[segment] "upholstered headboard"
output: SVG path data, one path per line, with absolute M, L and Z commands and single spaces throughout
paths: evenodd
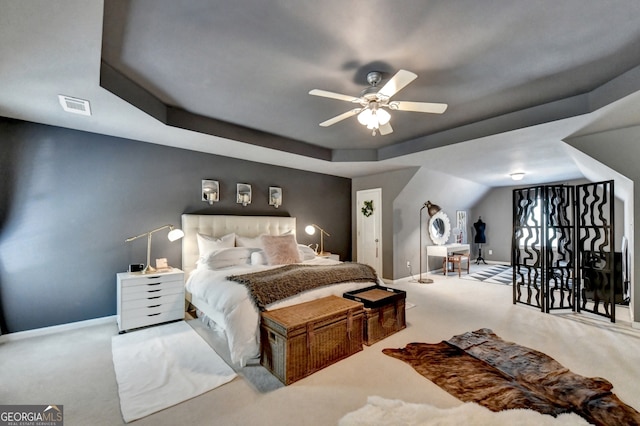
M 232 232 L 244 237 L 256 237 L 263 234 L 278 235 L 288 232 L 295 234 L 296 230 L 296 218 L 292 217 L 248 216 L 218 215 L 204 215 L 182 214 L 182 229 L 185 235 L 182 241 L 182 268 L 187 276 L 195 268 L 199 255 L 196 233 L 217 237 L 221 237 Z

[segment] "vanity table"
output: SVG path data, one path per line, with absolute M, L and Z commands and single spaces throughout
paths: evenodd
M 463 254 L 467 256 L 467 261 L 469 261 L 470 251 L 470 244 L 452 243 L 453 244 L 435 245 L 426 246 L 427 258 L 427 265 L 429 265 L 429 256 L 435 256 L 440 257 L 447 258 L 449 254 L 454 253 Z M 446 267 L 446 263 L 442 262 Z M 446 268 L 445 270 L 445 275 L 446 273 Z
M 429 267 L 429 256 L 443 257 L 445 262 L 449 255 L 453 253 L 466 255 L 469 260 L 470 250 L 470 244 L 457 243 L 445 244 L 449 238 L 451 230 L 450 220 L 444 211 L 441 210 L 440 207 L 432 204 L 429 201 L 424 205 L 429 208 L 430 219 L 428 226 L 428 233 L 434 245 L 426 246 L 426 252 L 427 274 Z M 426 280 L 423 282 L 434 282 L 431 280 Z M 422 245 L 421 247 L 421 255 L 422 253 Z
M 431 256 L 446 257 L 451 253 L 457 253 L 470 254 L 470 244 L 452 243 L 453 244 L 435 245 L 431 245 L 426 247 L 427 252 L 427 256 Z

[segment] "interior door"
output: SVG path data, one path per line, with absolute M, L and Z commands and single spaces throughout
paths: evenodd
M 357 262 L 370 265 L 375 269 L 379 276 L 382 276 L 382 209 L 382 188 L 357 191 L 356 197 L 357 237 Z M 366 209 L 365 203 L 373 208 Z

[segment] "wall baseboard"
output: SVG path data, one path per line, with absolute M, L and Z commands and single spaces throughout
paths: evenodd
M 112 323 L 116 324 L 116 315 L 104 317 L 59 325 L 24 331 L 6 334 L 0 336 L 0 344 L 12 341 L 22 340 L 24 339 L 49 335 L 65 331 L 73 330 L 87 327 Z

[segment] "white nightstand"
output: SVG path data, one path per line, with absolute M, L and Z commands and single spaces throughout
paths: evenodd
M 340 259 L 338 254 L 324 254 L 322 255 L 317 255 L 317 257 L 326 258 L 328 258 L 334 260 L 339 261 Z
M 164 273 L 146 274 L 125 272 L 117 274 L 117 320 L 119 331 L 122 332 L 127 330 L 185 318 L 185 305 L 184 272 L 178 269 L 173 269 L 173 271 Z

